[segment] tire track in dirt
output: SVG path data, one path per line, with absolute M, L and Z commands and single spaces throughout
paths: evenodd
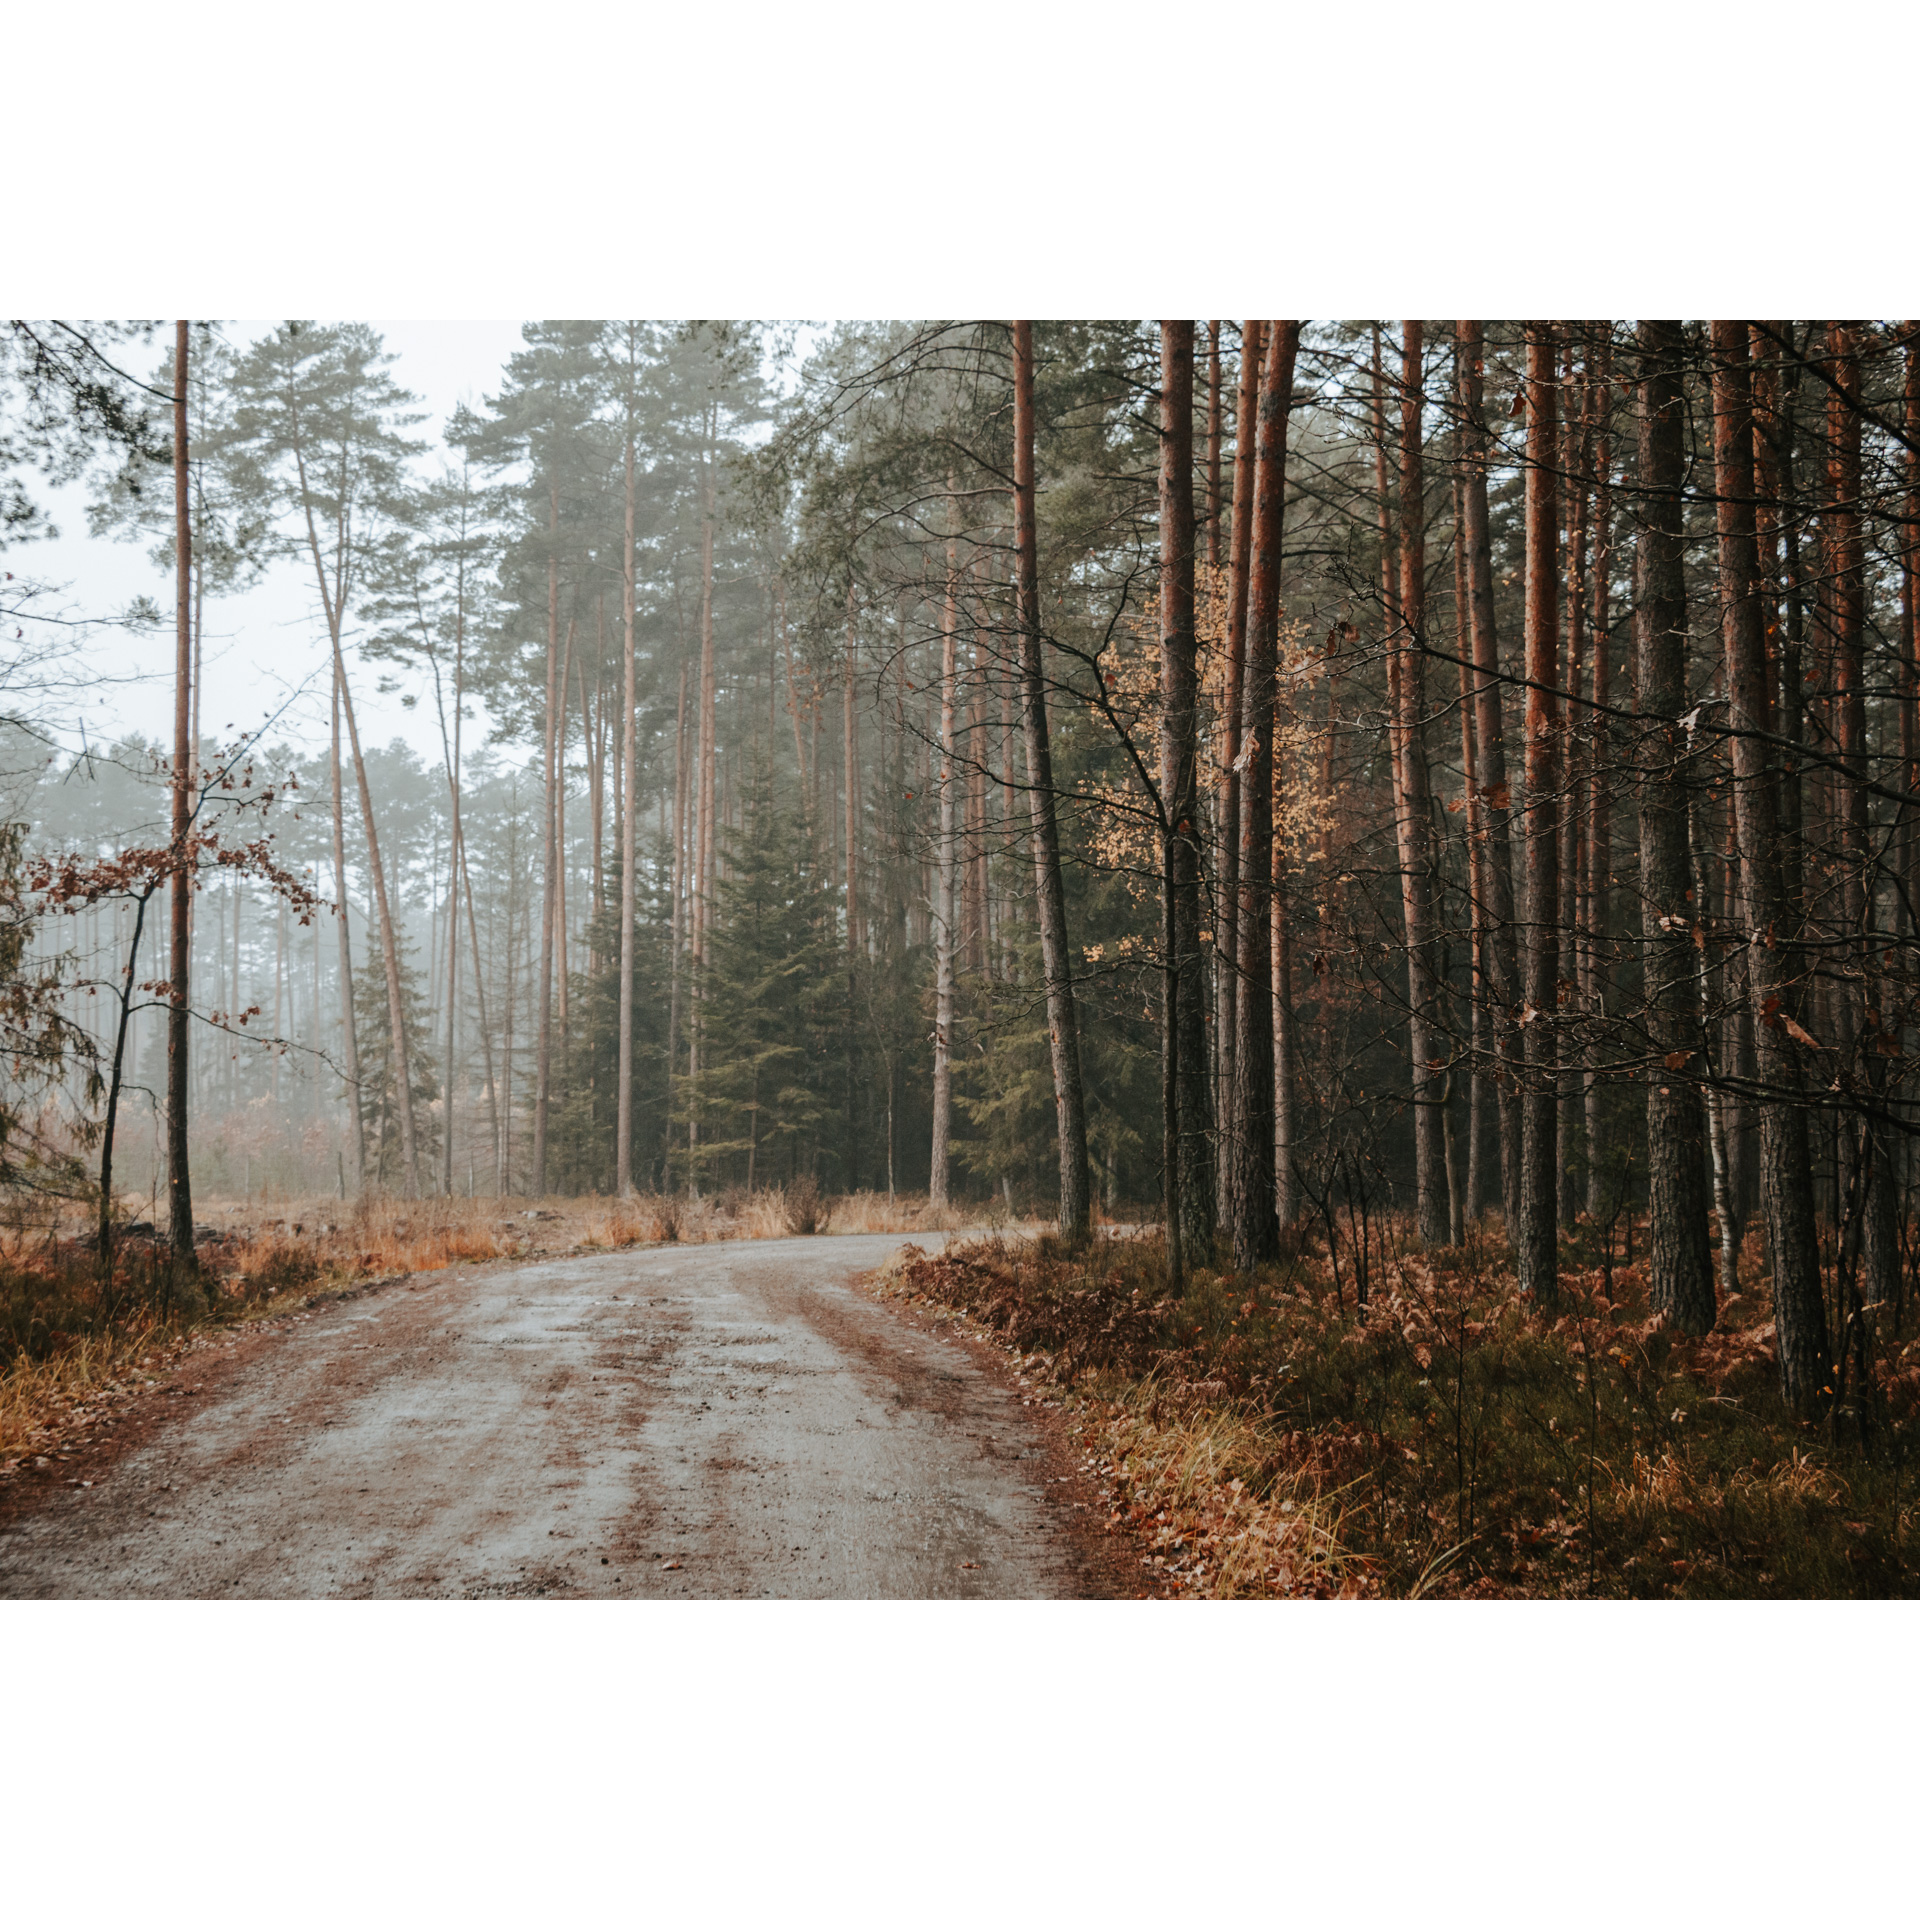
M 1037 1597 L 1114 1593 L 1127 1585 L 1082 1513 L 1056 1496 L 1062 1444 L 988 1360 L 846 1284 L 903 1243 L 899 1235 L 641 1248 L 566 1260 L 454 1270 L 322 1306 L 285 1332 L 192 1363 L 175 1395 L 98 1458 L 95 1486 L 18 1489 L 0 1533 L 0 1597 L 602 1596 Z

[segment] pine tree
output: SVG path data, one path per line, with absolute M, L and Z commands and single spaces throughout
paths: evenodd
M 360 1055 L 359 1105 L 368 1154 L 367 1177 L 371 1185 L 389 1189 L 404 1185 L 407 1174 L 406 1136 L 401 1125 L 403 1111 L 388 1013 L 388 980 L 397 975 L 405 1034 L 414 1148 L 427 1156 L 437 1151 L 439 1120 L 433 1108 L 440 1092 L 432 1060 L 430 1017 L 420 975 L 410 956 L 410 943 L 403 936 L 394 969 L 388 970 L 377 932 L 372 939 L 369 965 L 362 968 L 354 985 L 357 1021 L 366 1037 Z
M 767 761 L 759 756 L 753 768 L 741 826 L 725 839 L 726 871 L 717 886 L 704 989 L 705 1039 L 698 1082 L 683 1081 L 677 1090 L 685 1118 L 698 1122 L 691 1173 L 703 1187 L 734 1182 L 753 1187 L 811 1172 L 832 1107 L 830 1040 L 837 1021 L 832 976 L 835 941 L 826 893 L 808 836 L 792 812 L 776 806 Z

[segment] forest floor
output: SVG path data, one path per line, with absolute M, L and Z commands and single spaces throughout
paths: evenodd
M 1562 1301 L 1551 1322 L 1522 1311 L 1498 1235 L 1476 1232 L 1467 1248 L 1422 1252 L 1390 1221 L 1369 1247 L 1368 1302 L 1358 1305 L 1350 1245 L 1339 1267 L 1305 1234 L 1250 1286 L 1221 1264 L 1197 1272 L 1177 1300 L 1163 1286 L 1159 1236 L 1103 1236 L 1077 1257 L 1049 1238 L 972 1241 L 931 1256 L 909 1248 L 874 1278 L 878 1292 L 975 1328 L 1069 1424 L 1110 1530 L 1195 1596 L 1882 1597 L 1917 1595 L 1915 1416 L 1920 1410 L 1920 1341 L 1897 1314 L 1858 1323 L 1836 1415 L 1817 1423 L 1792 1419 L 1780 1401 L 1769 1293 L 1753 1235 L 1742 1252 L 1742 1291 L 1723 1302 L 1715 1332 L 1687 1340 L 1649 1312 L 1645 1263 L 1612 1258 L 1584 1225 L 1563 1242 Z
M 1521 1311 L 1498 1232 L 1477 1231 L 1466 1248 L 1421 1252 L 1391 1220 L 1368 1247 L 1368 1304 L 1356 1304 L 1354 1250 L 1302 1236 L 1249 1287 L 1221 1265 L 1200 1270 L 1177 1301 L 1163 1290 L 1157 1233 L 1111 1230 L 1074 1258 L 1032 1224 L 947 1237 L 961 1220 L 868 1196 L 798 1237 L 769 1196 L 752 1209 L 601 1201 L 207 1205 L 209 1297 L 164 1293 L 164 1266 L 134 1244 L 105 1286 L 84 1247 L 18 1238 L 0 1265 L 9 1366 L 0 1376 L 0 1512 L 41 1487 L 91 1494 L 92 1467 L 193 1402 L 230 1353 L 258 1356 L 261 1336 L 384 1291 L 478 1300 L 469 1277 L 541 1271 L 543 1287 L 578 1263 L 658 1258 L 725 1279 L 765 1251 L 839 1277 L 872 1267 L 863 1289 L 905 1332 L 957 1344 L 1055 1451 L 1047 1502 L 1100 1515 L 1105 1590 L 1231 1595 L 1824 1597 L 1913 1595 L 1920 1346 L 1898 1311 L 1859 1323 L 1835 1417 L 1797 1422 L 1780 1405 L 1768 1288 L 1753 1234 L 1713 1334 L 1685 1340 L 1648 1312 L 1646 1262 L 1612 1257 L 1584 1226 L 1563 1241 L 1563 1299 L 1551 1323 Z M 944 1381 L 950 1417 L 963 1420 L 968 1396 Z M 741 1345 L 745 1326 L 688 1337 Z
M 1080 1463 L 1057 1417 L 1034 1405 L 998 1357 L 966 1332 L 893 1312 L 847 1282 L 901 1247 L 899 1236 L 815 1236 L 749 1243 L 651 1244 L 433 1268 L 298 1295 L 294 1308 L 235 1327 L 96 1399 L 97 1415 L 0 1487 L 0 1596 L 702 1596 L 1041 1597 L 1153 1592 L 1162 1584 L 1093 1522 Z

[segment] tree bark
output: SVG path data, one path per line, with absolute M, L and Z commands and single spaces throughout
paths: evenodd
M 1713 429 L 1721 615 L 1734 768 L 1734 799 L 1740 852 L 1749 990 L 1755 1000 L 1757 1068 L 1769 1094 L 1761 1113 L 1762 1186 L 1772 1248 L 1775 1315 L 1783 1394 L 1803 1414 L 1820 1411 L 1831 1394 L 1827 1328 L 1817 1260 L 1801 1047 L 1784 1022 L 1796 1016 L 1796 945 L 1788 926 L 1778 825 L 1777 770 L 1761 733 L 1767 730 L 1765 655 L 1757 583 L 1749 364 L 1743 324 L 1717 321 L 1713 325 Z
M 1559 852 L 1561 972 L 1576 1010 L 1585 1014 L 1586 957 L 1581 932 L 1582 856 L 1586 799 L 1584 710 L 1578 706 L 1585 674 L 1585 621 L 1584 584 L 1587 525 L 1586 441 L 1584 404 L 1576 417 L 1576 398 L 1589 383 L 1576 380 L 1575 349 L 1570 337 L 1562 352 L 1563 401 L 1560 464 L 1566 534 L 1564 592 L 1566 647 L 1561 685 L 1577 704 L 1568 709 L 1561 737 Z M 1571 1070 L 1586 1050 L 1578 1041 L 1565 1050 L 1563 1085 L 1555 1105 L 1560 1226 L 1571 1230 L 1578 1217 L 1576 1118 L 1583 1118 L 1583 1106 L 1570 1096 L 1576 1083 Z
M 548 1117 L 551 1086 L 552 995 L 558 857 L 556 791 L 556 749 L 557 691 L 564 688 L 559 678 L 558 615 L 557 483 L 549 476 L 546 667 L 544 723 L 541 940 L 537 983 L 536 1076 L 530 1189 L 535 1198 L 545 1196 Z
M 1199 684 L 1195 616 L 1195 529 L 1192 446 L 1194 323 L 1168 320 L 1161 325 L 1162 371 L 1159 492 L 1161 553 L 1159 602 L 1161 659 L 1160 773 L 1165 921 L 1172 942 L 1165 959 L 1168 987 L 1163 1048 L 1164 1118 L 1172 1124 L 1164 1139 L 1169 1281 L 1177 1292 L 1184 1284 L 1187 1249 L 1203 1255 L 1212 1243 L 1214 1187 L 1208 1144 L 1207 1045 L 1200 929 L 1199 799 L 1197 772 Z
M 1464 476 L 1457 468 L 1452 483 L 1454 530 L 1454 650 L 1457 657 L 1461 737 L 1462 802 L 1469 908 L 1469 1053 L 1475 1064 L 1470 1078 L 1466 1170 L 1462 1188 L 1459 1242 L 1464 1245 L 1466 1229 L 1481 1215 L 1485 1200 L 1485 1095 L 1489 1079 L 1479 1064 L 1485 1052 L 1484 1013 L 1487 931 L 1482 877 L 1485 807 L 1475 782 L 1474 691 L 1471 651 Z
M 1839 712 L 1842 901 L 1846 930 L 1843 966 L 1852 977 L 1835 997 L 1843 1016 L 1836 1039 L 1844 1058 L 1857 1052 L 1863 1057 L 1866 1081 L 1876 1094 L 1885 1086 L 1885 1057 L 1877 1045 L 1881 1030 L 1878 947 L 1874 924 L 1874 864 L 1865 781 L 1869 776 L 1865 675 L 1866 559 L 1861 520 L 1862 455 L 1860 333 L 1856 324 L 1836 322 L 1829 327 L 1828 346 L 1838 389 L 1828 395 L 1830 572 L 1835 616 L 1835 690 Z M 1881 1117 L 1868 1112 L 1855 1128 L 1862 1212 L 1859 1269 L 1860 1295 L 1870 1305 L 1891 1299 L 1899 1254 L 1891 1142 Z
M 946 579 L 941 618 L 941 673 L 939 691 L 939 813 L 934 922 L 936 1006 L 935 1010 L 929 1198 L 931 1206 L 945 1208 L 949 1199 L 949 1157 L 951 1114 L 951 1049 L 954 991 L 956 829 L 955 728 L 958 605 L 957 541 L 952 526 L 957 513 L 950 474 Z
M 1613 534 L 1611 409 L 1612 363 L 1610 323 L 1604 323 L 1591 357 L 1591 617 L 1593 694 L 1596 703 L 1613 703 L 1610 591 Z M 1591 1014 L 1603 1020 L 1607 1013 L 1607 988 L 1618 958 L 1612 943 L 1612 769 L 1608 762 L 1613 749 L 1610 723 L 1597 707 L 1588 731 L 1591 797 L 1586 820 L 1586 955 L 1589 972 L 1587 997 Z M 1587 1209 L 1590 1219 L 1608 1218 L 1621 1199 L 1608 1154 L 1602 1080 L 1590 1063 L 1585 1091 L 1588 1170 Z
M 1696 995 L 1694 930 L 1703 915 L 1694 904 L 1684 737 L 1678 721 L 1688 707 L 1686 589 L 1683 566 L 1683 495 L 1686 467 L 1683 332 L 1675 322 L 1645 321 L 1639 324 L 1638 471 L 1640 509 L 1635 544 L 1635 626 L 1638 702 L 1644 738 L 1639 819 L 1648 1065 L 1647 1082 L 1650 1266 L 1653 1307 L 1690 1335 L 1709 1331 L 1717 1315 L 1709 1247 L 1702 1075 L 1711 1071 Z
M 1519 1220 L 1515 1249 L 1519 1291 L 1544 1314 L 1557 1305 L 1557 1054 L 1560 890 L 1555 786 L 1558 776 L 1558 512 L 1557 467 L 1559 459 L 1554 331 L 1551 323 L 1529 323 L 1527 330 L 1526 581 L 1525 601 L 1526 707 L 1526 939 L 1523 1026 L 1527 1080 L 1523 1095 Z
M 846 1190 L 856 1191 L 857 1167 L 855 1019 L 860 936 L 857 883 L 857 834 L 860 781 L 858 765 L 855 696 L 858 636 L 856 627 L 854 586 L 848 579 L 846 664 L 843 679 L 843 778 L 846 929 L 846 1011 L 845 1068 Z
M 1518 1065 L 1522 1005 L 1510 835 L 1510 796 L 1495 615 L 1488 491 L 1489 437 L 1484 418 L 1484 325 L 1478 321 L 1459 321 L 1457 325 L 1460 401 L 1467 452 L 1463 475 L 1471 651 L 1475 671 L 1473 780 L 1485 814 L 1480 849 L 1480 879 L 1486 928 L 1483 950 L 1488 1021 L 1503 1064 L 1496 1084 L 1503 1208 L 1511 1238 L 1518 1228 L 1521 1116 Z
M 1046 703 L 1037 566 L 1033 323 L 1020 319 L 1012 323 L 1014 375 L 1014 506 L 1019 675 L 1035 865 L 1036 906 L 1046 987 L 1060 1162 L 1059 1227 L 1069 1244 L 1084 1243 L 1090 1226 L 1090 1193 L 1085 1108 Z
M 1208 322 L 1207 486 L 1206 505 L 1206 561 L 1209 568 L 1218 568 L 1221 561 L 1220 523 L 1222 503 L 1222 437 L 1223 414 L 1221 383 L 1221 322 L 1215 320 Z
M 343 784 L 340 750 L 340 703 L 342 675 L 336 653 L 332 696 L 331 765 L 331 808 L 339 956 L 339 984 L 345 1076 L 349 1087 L 349 1137 L 355 1160 L 356 1194 L 365 1190 L 366 1161 L 360 1068 L 354 1008 L 349 913 L 345 858 Z
M 636 834 L 637 683 L 636 638 L 637 609 L 634 378 L 634 344 L 630 336 L 623 461 L 624 501 L 621 758 L 620 763 L 620 921 L 614 1182 L 616 1194 L 625 1198 L 633 1193 L 633 1013 L 637 907 Z
M 1449 1073 L 1438 1059 L 1436 937 L 1433 909 L 1433 835 L 1430 772 L 1426 738 L 1424 634 L 1425 615 L 1424 386 L 1424 326 L 1420 321 L 1403 322 L 1399 627 L 1391 643 L 1399 654 L 1395 698 L 1396 822 L 1409 983 L 1409 1044 L 1414 1115 L 1417 1229 L 1429 1246 L 1445 1245 L 1451 1238 L 1444 1148 L 1444 1099 Z
M 173 463 L 176 560 L 176 654 L 175 727 L 171 832 L 174 866 L 170 887 L 170 972 L 167 1033 L 167 1086 L 168 1240 L 174 1260 L 191 1264 L 195 1258 L 189 1151 L 190 973 L 190 906 L 193 888 L 185 851 L 191 823 L 194 746 L 192 726 L 193 640 L 192 601 L 193 549 L 190 504 L 188 393 L 190 326 L 185 320 L 176 322 Z
M 1274 320 L 1265 326 L 1265 358 L 1258 399 L 1247 619 L 1242 800 L 1240 825 L 1238 931 L 1239 984 L 1236 998 L 1234 1171 L 1229 1187 L 1235 1263 L 1244 1275 L 1279 1252 L 1275 1189 L 1275 1098 L 1272 975 L 1274 731 L 1287 439 L 1300 322 Z
M 1243 321 L 1234 459 L 1228 623 L 1228 660 L 1222 702 L 1219 955 L 1221 984 L 1216 1018 L 1224 1095 L 1219 1128 L 1217 1205 L 1230 1218 L 1234 1140 L 1240 1128 L 1236 1074 L 1237 1006 L 1241 985 L 1239 891 L 1240 832 L 1245 777 L 1239 765 L 1243 713 L 1251 536 L 1253 520 L 1258 399 L 1265 322 L 1253 319 Z
M 1901 784 L 1906 800 L 1898 857 L 1907 932 L 1920 936 L 1920 324 L 1909 320 L 1904 326 L 1904 412 L 1907 442 L 1903 460 L 1905 480 L 1905 524 L 1900 541 L 1901 622 L 1900 717 Z
M 450 742 L 442 712 L 443 742 L 446 746 L 450 805 L 446 1046 L 444 1058 L 444 1116 L 442 1152 L 442 1191 L 450 1197 L 453 1192 L 454 1087 L 457 1035 L 461 882 L 464 869 L 460 788 L 462 705 L 464 690 L 464 579 L 462 575 L 456 607 L 453 717 Z

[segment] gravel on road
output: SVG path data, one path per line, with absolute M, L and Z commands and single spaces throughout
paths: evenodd
M 317 1307 L 292 1325 L 190 1363 L 177 1394 L 84 1485 L 23 1489 L 0 1527 L 0 1597 L 1062 1597 L 1113 1594 L 1136 1584 L 1076 1498 L 1075 1459 L 1052 1414 L 1026 1405 L 995 1359 L 952 1332 L 885 1306 L 848 1283 L 904 1243 L 897 1235 L 640 1247 L 566 1260 L 446 1269 Z

